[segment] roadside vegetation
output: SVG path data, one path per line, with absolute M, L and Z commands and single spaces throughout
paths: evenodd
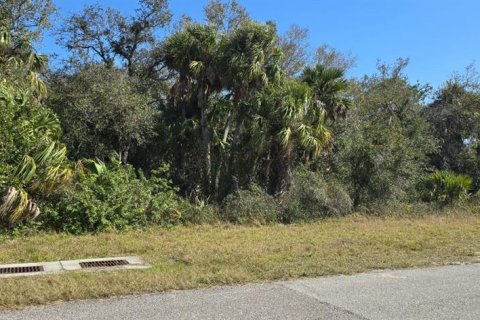
M 356 59 L 325 44 L 308 44 L 308 30 L 296 25 L 280 35 L 274 21 L 254 21 L 237 1 L 211 0 L 204 10 L 205 20 L 173 19 L 167 0 L 140 0 L 131 17 L 100 4 L 91 5 L 51 26 L 50 19 L 55 10 L 51 0 L 4 0 L 0 7 L 0 239 L 0 262 L 7 263 L 126 254 L 140 255 L 155 267 L 151 270 L 102 274 L 74 274 L 27 279 L 1 280 L 0 306 L 6 307 L 59 300 L 185 288 L 205 285 L 354 272 L 386 267 L 405 267 L 478 260 L 480 192 L 480 79 L 473 65 L 454 75 L 438 88 L 410 81 L 405 72 L 409 60 L 402 57 L 390 64 L 380 62 L 376 71 L 359 79 L 346 77 Z M 35 49 L 43 34 L 52 28 L 69 57 L 52 63 Z
M 376 73 L 357 79 L 348 79 L 345 74 L 355 63 L 355 59 L 323 43 L 312 53 L 307 42 L 308 30 L 295 25 L 285 34 L 278 34 L 274 21 L 263 22 L 253 21 L 246 10 L 235 1 L 210 1 L 204 10 L 205 20 L 173 19 L 166 0 L 141 0 L 133 16 L 126 16 L 115 9 L 95 4 L 71 15 L 55 26 L 58 42 L 70 54 L 68 59 L 48 65 L 48 57 L 37 53 L 34 46 L 51 27 L 50 18 L 55 9 L 51 0 L 22 1 L 6 0 L 0 11 L 0 103 L 2 118 L 0 122 L 0 229 L 11 234 L 34 229 L 78 234 L 145 227 L 151 225 L 168 227 L 181 224 L 198 224 L 222 221 L 234 223 L 295 223 L 348 215 L 354 212 L 386 213 L 390 207 L 428 209 L 463 206 L 476 213 L 480 186 L 479 115 L 480 97 L 478 75 L 472 65 L 462 74 L 456 74 L 435 91 L 427 84 L 411 83 L 404 72 L 409 60 L 400 58 L 392 64 L 379 63 Z

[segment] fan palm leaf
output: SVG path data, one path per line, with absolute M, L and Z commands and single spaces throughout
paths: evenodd
M 344 117 L 346 112 L 352 105 L 351 100 L 346 97 L 346 92 L 349 87 L 348 81 L 344 77 L 344 71 L 341 69 L 328 67 L 321 65 L 317 65 L 313 67 L 306 67 L 301 77 L 302 81 L 311 87 L 314 93 L 314 98 L 317 102 L 318 106 L 326 111 L 327 118 L 334 121 L 339 116 Z
M 20 163 L 17 167 L 17 169 L 15 173 L 15 175 L 22 183 L 26 184 L 30 182 L 33 178 L 35 175 L 37 171 L 37 166 L 35 161 L 34 158 L 28 155 L 25 155 Z
M 32 218 L 36 218 L 40 213 L 38 206 L 34 202 L 30 200 L 28 194 L 25 190 L 21 189 L 17 189 L 13 187 L 9 187 L 6 191 L 3 197 L 2 202 L 0 206 L 0 217 L 4 218 L 12 225 L 25 218 L 26 217 Z

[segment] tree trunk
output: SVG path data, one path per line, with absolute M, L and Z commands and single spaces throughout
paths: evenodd
M 229 132 L 230 128 L 231 116 L 231 112 L 229 112 L 227 116 L 227 119 L 223 136 L 222 142 L 225 143 L 227 142 Z
M 220 152 L 220 159 L 219 159 L 217 168 L 215 174 L 214 186 L 213 193 L 218 200 L 219 196 L 220 182 L 222 172 L 222 168 L 224 168 L 224 164 L 225 158 L 223 149 L 221 149 Z M 224 131 L 222 139 L 223 144 L 226 144 L 228 140 L 229 130 L 230 132 L 231 120 L 232 116 L 231 111 L 228 113 Z
M 122 164 L 125 165 L 128 163 L 129 149 L 129 147 L 124 147 L 122 151 L 121 153 L 120 151 L 120 156 Z
M 269 184 L 269 192 L 275 195 L 279 195 L 288 190 L 290 187 L 292 179 L 292 157 L 290 153 L 286 150 L 280 146 L 274 143 L 272 147 L 272 162 L 273 166 L 270 167 Z
M 211 168 L 211 144 L 206 111 L 206 104 L 208 96 L 208 85 L 204 88 L 200 88 L 197 96 L 198 102 L 198 106 L 201 112 L 201 132 L 202 138 L 203 160 L 204 164 L 203 171 L 203 176 L 204 192 L 207 196 L 210 194 L 212 185 Z
M 236 173 L 235 162 L 235 157 L 237 153 L 236 151 L 239 138 L 240 138 L 240 134 L 242 123 L 241 119 L 237 119 L 233 136 L 232 143 L 230 149 L 230 154 L 228 160 L 226 164 L 225 172 L 226 176 L 226 183 L 230 185 L 222 191 L 226 194 L 231 192 L 233 188 L 234 183 L 233 182 L 235 178 Z M 222 197 L 225 195 L 221 195 Z

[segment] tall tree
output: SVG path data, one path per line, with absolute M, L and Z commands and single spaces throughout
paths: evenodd
M 11 35 L 13 43 L 22 42 L 29 42 L 41 40 L 43 32 L 50 27 L 50 17 L 55 12 L 55 8 L 51 0 L 0 0 L 0 18 L 3 28 Z
M 277 194 L 284 192 L 289 188 L 292 175 L 292 169 L 296 161 L 307 156 L 310 160 L 318 157 L 322 149 L 330 138 L 330 133 L 325 124 L 325 114 L 323 108 L 314 99 L 311 89 L 305 84 L 292 80 L 285 80 L 278 84 L 271 84 L 258 95 L 258 102 L 249 125 L 249 129 L 255 149 L 254 156 L 262 162 L 258 169 L 265 172 L 266 185 L 270 193 Z
M 114 151 L 119 154 L 123 163 L 129 162 L 129 156 L 153 137 L 153 128 L 157 113 L 150 97 L 138 91 L 132 78 L 128 77 L 125 71 L 96 64 L 92 64 L 83 67 L 80 71 L 70 75 L 59 73 L 52 77 L 50 82 L 54 92 L 49 100 L 50 104 L 59 116 L 65 131 L 63 139 L 72 151 L 71 156 L 76 159 L 96 157 L 102 159 L 108 159 Z
M 224 135 L 229 146 L 229 158 L 224 167 L 224 181 L 223 185 L 224 193 L 230 192 L 235 186 L 234 180 L 239 180 L 240 164 L 243 152 L 240 144 L 241 138 L 245 131 L 244 121 L 249 117 L 252 101 L 256 94 L 271 82 L 278 81 L 281 76 L 280 62 L 281 52 L 277 46 L 278 40 L 275 26 L 271 24 L 264 25 L 252 22 L 248 22 L 226 37 L 222 44 L 222 53 L 220 63 L 220 68 L 224 87 L 230 92 L 233 102 L 233 108 L 227 117 Z M 231 130 L 232 123 L 234 128 Z
M 337 117 L 345 117 L 346 111 L 352 105 L 351 98 L 347 96 L 347 90 L 349 86 L 348 82 L 344 77 L 344 71 L 341 69 L 329 67 L 322 65 L 315 65 L 317 66 L 305 68 L 301 77 L 301 80 L 311 87 L 314 93 L 314 98 L 321 107 L 326 111 L 326 115 L 328 119 L 335 121 Z
M 169 37 L 164 43 L 163 47 L 166 65 L 170 68 L 178 72 L 177 92 L 175 93 L 181 106 L 186 109 L 182 113 L 186 116 L 188 106 L 186 100 L 191 101 L 192 94 L 194 97 L 193 112 L 198 112 L 200 116 L 201 137 L 203 153 L 203 187 L 206 194 L 210 192 L 212 184 L 211 161 L 211 131 L 209 127 L 209 119 L 208 101 L 212 92 L 219 91 L 222 87 L 218 75 L 217 67 L 218 43 L 219 39 L 215 27 L 211 26 L 196 24 L 192 24 L 183 31 L 180 31 Z
M 158 43 L 155 34 L 158 30 L 167 26 L 170 22 L 172 16 L 168 6 L 168 0 L 140 0 L 140 6 L 136 9 L 135 15 L 128 17 L 123 15 L 116 9 L 102 7 L 98 4 L 88 6 L 80 13 L 74 14 L 66 20 L 59 32 L 58 42 L 73 53 L 72 57 L 83 62 L 101 62 L 111 68 L 119 59 L 128 70 L 130 75 L 139 74 L 143 75 L 152 71 L 160 64 L 161 58 L 154 49 Z
M 330 164 L 328 172 L 333 172 L 348 186 L 355 205 L 371 206 L 379 202 L 392 200 L 397 201 L 411 200 L 415 198 L 415 188 L 429 167 L 428 155 L 435 150 L 436 144 L 431 128 L 422 115 L 423 109 L 422 102 L 428 92 L 426 86 L 410 84 L 403 71 L 407 61 L 400 60 L 392 66 L 379 65 L 379 74 L 370 77 L 366 77 L 355 85 L 354 96 L 355 107 L 350 110 L 345 120 L 337 123 L 332 127 L 335 137 L 333 159 L 322 161 Z
M 439 149 L 431 155 L 433 165 L 439 169 L 444 170 L 450 170 L 459 173 L 467 174 L 474 178 L 474 186 L 477 190 L 480 186 L 480 112 L 480 85 L 476 71 L 470 67 L 464 76 L 458 75 L 447 81 L 441 89 L 436 93 L 434 101 L 428 105 L 425 111 L 425 117 L 431 124 L 440 143 Z
M 316 64 L 318 64 L 329 67 L 340 69 L 346 71 L 350 69 L 355 66 L 356 62 L 356 58 L 349 53 L 347 54 L 341 52 L 331 46 L 327 44 L 324 44 L 316 49 L 315 56 L 315 60 Z
M 249 16 L 245 8 L 239 4 L 237 0 L 222 1 L 220 0 L 210 0 L 204 9 L 204 12 L 208 23 L 212 24 L 220 32 L 231 32 L 241 26 L 241 24 L 248 20 L 249 20 Z
M 292 25 L 288 31 L 279 38 L 279 46 L 283 54 L 281 65 L 286 74 L 292 77 L 300 74 L 304 67 L 309 62 L 308 51 L 309 47 L 308 40 L 308 28 L 303 28 L 297 25 Z

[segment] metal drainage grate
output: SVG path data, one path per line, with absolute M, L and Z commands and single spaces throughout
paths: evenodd
M 94 268 L 107 267 L 111 267 L 129 265 L 129 262 L 126 260 L 105 260 L 101 261 L 95 261 L 81 262 L 79 263 L 82 269 L 83 268 Z
M 0 268 L 0 274 L 9 274 L 26 273 L 43 272 L 44 270 L 43 266 L 20 266 L 18 267 L 4 267 Z

